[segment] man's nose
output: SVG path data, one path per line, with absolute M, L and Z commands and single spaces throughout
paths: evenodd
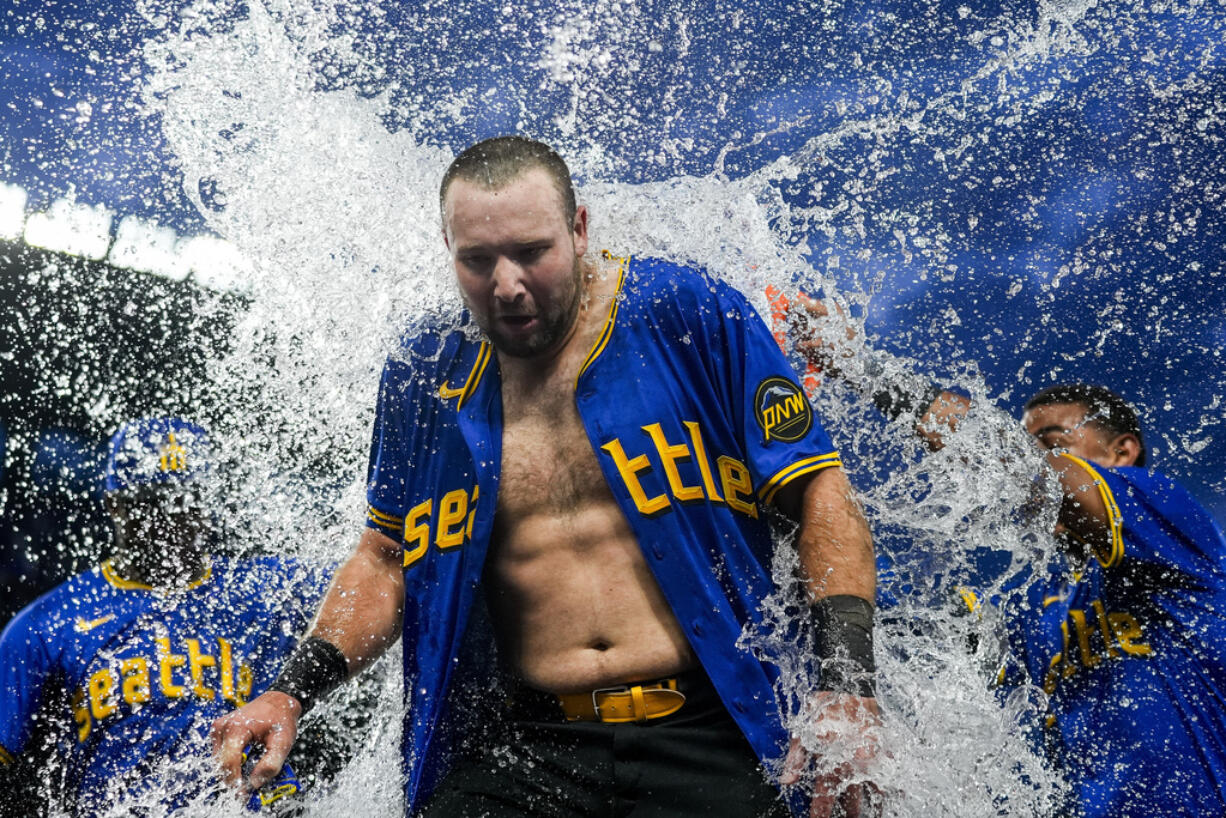
M 524 284 L 524 272 L 522 267 L 514 261 L 504 256 L 497 259 L 493 272 L 494 296 L 499 300 L 506 302 L 513 302 L 523 297 L 526 291 Z

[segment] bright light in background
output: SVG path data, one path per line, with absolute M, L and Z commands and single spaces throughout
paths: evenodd
M 184 243 L 175 231 L 136 217 L 128 216 L 120 222 L 115 241 L 108 258 L 109 262 L 116 266 L 159 275 L 175 280 L 183 280 L 191 270 L 179 253 L 179 245 Z
M 181 241 L 178 250 L 180 260 L 191 272 L 194 280 L 202 286 L 215 290 L 242 291 L 249 287 L 251 266 L 248 260 L 243 257 L 235 246 L 221 239 L 208 236 L 197 236 Z
M 27 194 L 25 190 L 16 186 L 0 183 L 0 239 L 12 240 L 22 237 L 25 219 L 25 208 L 27 200 Z
M 113 215 L 105 207 L 76 204 L 65 199 L 59 199 L 54 202 L 48 212 L 31 215 L 25 225 L 25 241 L 33 246 L 98 260 L 105 257 L 110 244 L 110 232 Z
M 32 246 L 95 260 L 105 259 L 110 265 L 180 281 L 191 275 L 200 286 L 216 290 L 243 291 L 249 286 L 251 266 L 234 245 L 213 236 L 182 236 L 172 229 L 134 216 L 124 217 L 119 223 L 113 245 L 109 236 L 114 214 L 103 206 L 82 205 L 63 199 L 55 201 L 48 212 L 32 214 L 26 219 L 27 192 L 21 187 L 0 182 L 0 240 L 22 240 Z

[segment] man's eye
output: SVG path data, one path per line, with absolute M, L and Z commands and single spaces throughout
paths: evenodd
M 1049 434 L 1041 437 L 1039 442 L 1043 448 L 1049 450 L 1065 446 L 1064 436 L 1059 434 Z

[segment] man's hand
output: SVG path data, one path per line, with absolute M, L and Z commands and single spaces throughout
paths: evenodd
M 820 690 L 811 697 L 806 718 L 812 728 L 792 737 L 780 782 L 786 787 L 813 779 L 809 816 L 813 818 L 876 816 L 882 814 L 881 790 L 866 778 L 878 753 L 877 728 L 880 722 L 876 699 Z
M 813 368 L 829 377 L 839 377 L 843 375 L 847 362 L 855 353 L 854 345 L 848 344 L 856 339 L 858 333 L 843 307 L 834 301 L 834 315 L 825 302 L 798 291 L 787 312 L 789 331 L 795 341 L 796 348 Z
M 224 782 L 229 786 L 242 789 L 245 793 L 257 791 L 276 776 L 282 767 L 296 738 L 298 721 L 302 714 L 302 706 L 294 697 L 279 691 L 268 691 L 243 707 L 216 720 L 211 729 L 213 752 L 220 766 Z M 242 781 L 243 750 L 252 745 L 260 745 L 264 750 L 251 771 L 247 782 Z

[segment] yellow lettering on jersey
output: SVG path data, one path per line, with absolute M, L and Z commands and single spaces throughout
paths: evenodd
M 1054 694 L 1061 676 L 1060 669 L 1060 665 L 1063 660 L 1063 653 L 1057 653 L 1050 661 L 1048 670 L 1043 681 L 1043 691 L 1049 696 Z
M 214 656 L 201 652 L 199 640 L 195 639 L 187 639 L 188 659 L 189 670 L 192 681 L 192 691 L 198 697 L 211 700 L 215 698 L 215 691 L 204 683 L 204 668 L 215 666 L 216 660 Z
M 1120 658 L 1120 651 L 1131 656 L 1149 656 L 1154 650 L 1145 641 L 1141 625 L 1133 615 L 1123 612 L 1107 612 L 1101 600 L 1093 600 L 1090 606 L 1097 622 L 1089 622 L 1084 609 L 1070 609 L 1067 618 L 1061 624 L 1062 650 L 1052 658 L 1043 682 L 1043 689 L 1049 695 L 1053 694 L 1062 678 L 1069 678 L 1084 669 L 1092 669 L 1107 660 Z M 1070 651 L 1070 621 L 1078 639 L 1076 653 Z M 1101 653 L 1096 653 L 1090 639 L 1102 637 L 1104 647 Z
M 223 700 L 233 702 L 235 701 L 235 693 L 232 649 L 228 640 L 219 637 L 220 680 L 221 692 Z
M 693 456 L 689 448 L 684 444 L 670 444 L 665 437 L 661 424 L 654 423 L 641 427 L 651 438 L 659 454 L 673 496 L 681 503 L 701 502 L 704 498 L 703 488 L 699 486 L 686 486 L 681 479 L 676 462 L 692 460 Z
M 1068 624 L 1066 620 L 1061 623 L 1062 645 L 1061 655 L 1063 659 L 1062 668 L 1063 671 L 1062 676 L 1066 678 L 1070 677 L 1076 673 L 1076 668 L 1072 663 L 1070 659 L 1070 644 Z
M 1069 615 L 1074 624 L 1083 665 L 1088 668 L 1094 667 L 1101 663 L 1101 658 L 1094 653 L 1090 645 L 1090 630 L 1087 624 L 1084 610 L 1070 608 Z
M 1152 647 L 1143 641 L 1144 636 L 1138 620 L 1130 614 L 1113 612 L 1108 614 L 1108 621 L 1121 649 L 1127 654 L 1137 656 L 1146 656 L 1152 653 Z
M 456 489 L 446 493 L 439 504 L 439 516 L 437 526 L 436 543 L 441 550 L 462 545 L 464 541 L 464 527 L 467 514 L 468 492 L 463 489 Z
M 253 686 L 253 671 L 248 665 L 244 664 L 239 666 L 237 677 L 237 686 L 235 702 L 239 707 L 244 706 L 249 701 Z
M 669 508 L 671 503 L 664 494 L 648 499 L 638 478 L 639 473 L 649 469 L 650 465 L 646 455 L 639 455 L 633 458 L 628 458 L 619 439 L 616 438 L 600 447 L 609 453 L 638 511 L 645 516 L 653 516 Z
M 468 541 L 472 540 L 474 522 L 477 509 L 477 503 L 479 496 L 479 486 L 474 485 L 469 504 L 470 511 L 469 512 L 465 529 L 465 536 Z
M 725 502 L 717 488 L 711 471 L 710 464 L 699 424 L 692 421 L 682 421 L 689 432 L 696 462 L 698 466 L 704 489 L 708 498 L 714 502 Z
M 407 546 L 413 545 L 405 548 L 402 567 L 407 567 L 418 560 L 425 554 L 429 544 L 430 536 L 429 518 L 433 507 L 433 499 L 428 499 L 413 507 L 405 519 L 404 538 Z
M 115 689 L 117 682 L 115 675 L 111 669 L 107 668 L 95 672 L 90 678 L 88 683 L 90 710 L 95 720 L 99 720 L 114 713 L 117 707 L 115 696 Z
M 724 454 L 718 458 L 717 463 L 723 489 L 725 501 L 729 507 L 753 518 L 758 518 L 758 508 L 753 499 L 754 494 L 751 476 L 747 467 L 742 462 Z
M 1119 652 L 1115 649 L 1106 612 L 1103 603 L 1099 600 L 1093 600 L 1092 605 L 1100 632 L 1101 632 L 1106 651 L 1106 658 L 1115 658 L 1119 656 Z
M 90 710 L 86 703 L 86 694 L 84 690 L 77 690 L 71 701 L 74 719 L 77 725 L 78 742 L 84 742 L 89 736 L 91 729 L 91 717 Z
M 137 704 L 148 702 L 151 696 L 151 691 L 148 660 L 144 657 L 131 657 L 123 660 L 121 665 L 122 687 L 123 700 L 129 704 Z
M 169 639 L 164 637 L 155 638 L 158 656 L 160 685 L 162 694 L 168 698 L 180 698 L 184 696 L 185 686 L 174 683 L 173 672 L 175 668 L 184 666 L 188 661 L 185 655 L 171 653 Z

